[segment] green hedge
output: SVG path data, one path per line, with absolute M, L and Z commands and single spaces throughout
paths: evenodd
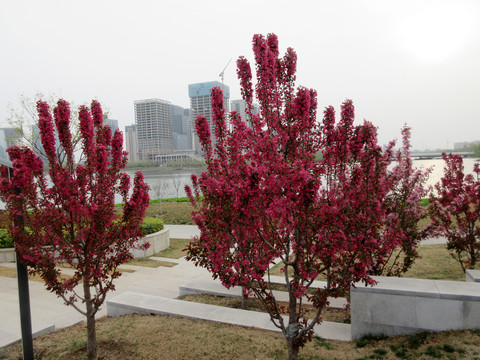
M 145 236 L 146 235 L 151 234 L 159 231 L 163 229 L 164 227 L 163 221 L 160 219 L 152 217 L 145 217 L 143 222 L 141 225 L 141 229 Z
M 146 217 L 141 225 L 142 232 L 146 235 L 162 230 L 164 227 L 163 221 L 161 219 L 150 217 Z M 14 245 L 11 237 L 6 228 L 0 228 L 0 248 L 10 248 L 14 247 Z
M 179 197 L 177 198 L 168 198 L 162 199 L 162 202 L 188 202 L 190 201 L 188 197 Z M 150 203 L 157 203 L 161 201 L 158 199 L 153 199 L 155 200 L 150 200 Z
M 10 235 L 7 230 L 8 229 L 2 228 L 0 228 L 0 248 L 10 248 L 14 247 L 13 241 Z
M 420 205 L 424 207 L 428 206 L 430 203 L 430 199 L 428 198 L 424 198 L 420 199 Z

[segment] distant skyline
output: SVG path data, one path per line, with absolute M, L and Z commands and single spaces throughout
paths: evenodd
M 189 108 L 188 84 L 221 80 L 219 75 L 230 60 L 224 74 L 224 83 L 230 86 L 230 100 L 241 99 L 234 61 L 243 54 L 253 65 L 251 42 L 254 34 L 272 32 L 278 35 L 281 54 L 290 46 L 298 53 L 297 84 L 318 90 L 318 121 L 322 118 L 324 108 L 332 104 L 339 115 L 341 103 L 348 98 L 354 101 L 357 123 L 366 119 L 379 128 L 379 140 L 382 145 L 393 139 L 400 140 L 400 130 L 405 122 L 412 127 L 412 144 L 415 149 L 453 148 L 453 143 L 480 140 L 480 1 L 473 0 L 335 1 L 304 0 L 294 3 L 282 0 L 245 1 L 238 3 L 217 0 L 191 1 L 105 1 L 19 0 L 0 2 L 0 127 L 7 126 L 7 104 L 17 105 L 20 93 L 30 97 L 39 91 L 48 96 L 54 94 L 78 105 L 98 99 L 111 118 L 118 120 L 121 129 L 135 122 L 133 101 L 157 97 L 183 107 Z

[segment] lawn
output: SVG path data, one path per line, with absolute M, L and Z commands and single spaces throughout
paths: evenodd
M 284 338 L 280 333 L 204 321 L 157 315 L 126 315 L 120 317 L 99 319 L 97 323 L 97 332 L 99 343 L 99 358 L 106 360 L 115 359 L 232 359 L 286 359 L 287 355 Z M 467 359 L 471 360 L 480 359 L 480 331 L 451 331 L 435 334 L 421 334 L 380 339 L 366 339 L 355 342 L 326 341 L 316 337 L 300 350 L 301 359 L 347 360 L 376 359 Z M 34 346 L 37 359 L 47 360 L 85 359 L 85 324 L 78 324 L 43 336 L 34 340 Z M 21 358 L 21 343 L 0 350 L 0 359 L 12 360 Z
M 146 216 L 157 217 L 161 218 L 165 224 L 180 224 L 195 225 L 191 218 L 191 212 L 193 208 L 189 202 L 174 202 L 176 201 L 168 202 L 151 202 L 149 206 L 146 211 Z
M 169 248 L 165 249 L 154 255 L 155 256 L 160 257 L 164 257 L 169 258 L 178 259 L 186 255 L 186 252 L 182 250 L 184 250 L 190 242 L 192 240 L 186 239 L 179 239 L 171 238 L 170 240 L 170 244 Z
M 461 268 L 460 264 L 449 255 L 445 245 L 441 244 L 434 245 L 423 245 L 418 248 L 421 258 L 417 260 L 409 270 L 405 273 L 404 277 L 419 278 L 448 280 L 461 281 L 465 281 L 465 274 Z
M 16 267 L 9 267 L 1 266 L 0 264 L 0 276 L 14 278 L 18 277 L 17 276 L 17 272 Z M 35 274 L 36 275 L 28 275 L 28 279 L 31 281 L 44 282 L 44 281 L 39 275 Z M 72 276 L 65 274 L 61 274 L 61 279 L 70 279 L 73 277 Z
M 465 281 L 465 275 L 459 263 L 451 257 L 443 244 L 437 244 L 433 245 L 422 245 L 418 247 L 419 254 L 421 256 L 403 276 L 403 277 L 448 280 L 461 281 Z M 271 274 L 279 276 L 284 274 L 281 272 L 282 264 L 276 264 L 271 270 Z M 319 276 L 318 280 L 323 280 L 322 276 Z

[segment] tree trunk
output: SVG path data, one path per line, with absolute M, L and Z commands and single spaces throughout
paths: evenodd
M 95 320 L 94 307 L 92 306 L 90 288 L 88 280 L 84 278 L 83 281 L 84 292 L 85 298 L 87 318 L 87 353 L 88 359 L 97 359 L 97 348 L 96 335 Z
M 295 341 L 292 339 L 287 339 L 288 357 L 289 360 L 297 360 L 298 358 L 299 350 L 299 346 L 297 345 L 295 345 Z
M 290 284 L 289 289 L 289 323 L 285 331 L 285 337 L 287 344 L 289 360 L 298 360 L 299 348 L 298 341 L 296 341 L 298 336 L 300 324 L 297 321 L 297 312 L 296 305 L 297 301 L 292 288 Z

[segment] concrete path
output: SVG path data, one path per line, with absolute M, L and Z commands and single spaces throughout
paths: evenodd
M 448 240 L 444 237 L 438 237 L 434 238 L 431 238 L 421 241 L 421 245 L 425 245 L 440 244 L 445 244 L 447 241 Z

